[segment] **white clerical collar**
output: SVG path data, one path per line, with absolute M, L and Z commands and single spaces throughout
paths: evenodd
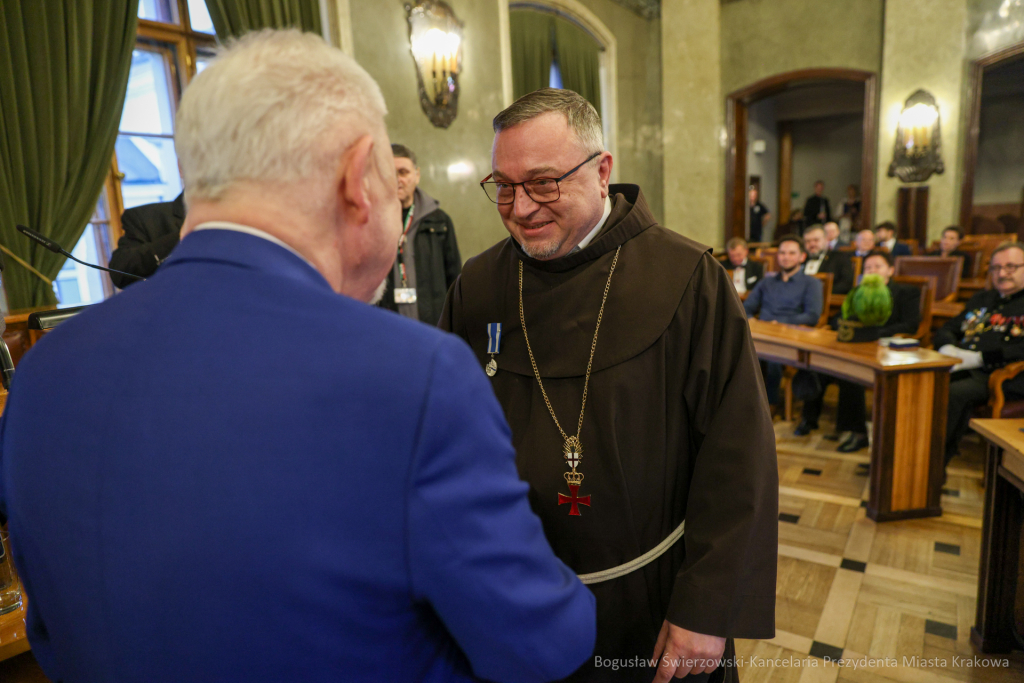
M 212 229 L 216 229 L 234 231 L 243 233 L 258 237 L 273 243 L 289 251 L 301 259 L 316 271 L 317 269 L 310 261 L 291 246 L 278 238 L 261 230 L 252 227 L 230 222 L 220 221 L 210 221 L 197 226 L 192 230 L 196 231 Z
M 602 216 L 598 223 L 570 253 L 586 248 L 596 235 L 600 232 L 607 220 L 612 210 L 612 204 L 609 197 L 606 196 L 605 200 L 604 209 Z

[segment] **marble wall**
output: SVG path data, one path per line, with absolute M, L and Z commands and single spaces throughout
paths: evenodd
M 885 16 L 885 34 L 879 112 L 879 132 L 876 195 L 876 222 L 896 219 L 897 191 L 906 184 L 886 174 L 892 159 L 898 119 L 906 99 L 918 89 L 923 88 L 935 96 L 940 110 L 942 132 L 941 141 L 945 172 L 928 178 L 929 194 L 928 232 L 930 239 L 937 239 L 944 227 L 958 222 L 963 133 L 962 104 L 965 89 L 967 0 L 887 0 Z
M 723 244 L 724 148 L 725 138 L 721 73 L 720 0 L 663 0 L 662 7 L 662 110 L 664 157 L 664 226 L 710 246 L 719 247 Z
M 727 94 L 773 75 L 800 69 L 820 67 L 846 68 L 880 72 L 884 0 L 732 0 L 721 4 L 721 68 L 723 93 Z
M 392 141 L 409 146 L 418 155 L 421 172 L 421 188 L 439 200 L 442 208 L 452 217 L 463 258 L 476 254 L 507 236 L 494 205 L 486 197 L 477 183 L 490 171 L 490 151 L 493 138 L 491 119 L 504 107 L 500 45 L 499 6 L 497 0 L 447 0 L 455 13 L 465 24 L 463 48 L 464 55 L 458 116 L 448 129 L 435 128 L 423 112 L 418 100 L 417 81 L 409 46 L 406 14 L 402 3 L 395 0 L 386 2 L 351 1 L 350 8 L 355 58 L 379 83 L 390 111 L 386 120 Z
M 618 58 L 617 73 L 618 104 L 617 109 L 617 156 L 618 182 L 639 184 L 656 218 L 661 221 L 664 215 L 663 190 L 663 165 L 662 142 L 661 23 L 659 19 L 648 20 L 610 0 L 580 0 L 616 37 Z

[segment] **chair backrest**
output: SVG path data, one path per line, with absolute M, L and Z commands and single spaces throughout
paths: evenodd
M 909 238 L 900 240 L 901 241 L 909 246 L 913 255 L 918 255 L 920 252 L 919 240 L 915 238 L 913 239 Z
M 934 297 L 936 278 L 929 276 L 894 276 L 891 281 L 917 287 L 920 291 L 920 321 L 917 331 L 913 336 L 919 340 L 923 347 L 929 343 L 933 315 L 932 308 Z
M 935 296 L 936 301 L 955 301 L 960 281 L 963 264 L 963 257 L 910 256 L 895 258 L 895 275 L 928 276 L 936 277 Z
M 995 234 L 966 234 L 963 239 L 962 246 L 976 245 L 986 243 L 993 243 L 996 245 L 1006 242 L 1018 242 L 1017 235 L 1012 233 L 1008 234 L 997 233 Z
M 984 248 L 981 246 L 962 246 L 958 249 L 968 255 L 963 267 L 962 278 L 976 278 L 982 276 L 983 266 Z
M 862 271 L 863 263 L 863 258 L 856 256 L 851 256 L 850 259 L 853 267 L 854 273 L 854 285 L 859 281 Z
M 833 273 L 819 273 L 813 275 L 822 282 L 823 288 L 823 308 L 816 327 L 826 327 L 828 324 L 830 305 L 830 300 L 833 284 Z
M 777 248 L 763 248 L 757 250 L 756 258 L 764 264 L 765 272 L 777 272 L 778 268 L 776 262 Z

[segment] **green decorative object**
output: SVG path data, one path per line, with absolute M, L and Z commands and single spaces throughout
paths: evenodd
M 871 330 L 884 324 L 889 318 L 892 312 L 892 299 L 890 290 L 880 275 L 865 275 L 860 285 L 852 289 L 846 297 L 841 310 L 842 319 L 839 324 L 838 340 L 853 342 L 878 340 L 877 330 Z

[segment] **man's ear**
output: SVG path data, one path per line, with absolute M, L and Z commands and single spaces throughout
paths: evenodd
M 371 201 L 369 189 L 369 173 L 372 172 L 373 162 L 372 158 L 374 143 L 372 136 L 367 134 L 362 136 L 345 151 L 341 158 L 336 184 L 339 210 L 343 213 L 347 223 L 351 225 L 362 225 L 368 221 L 371 211 Z
M 613 165 L 613 159 L 611 153 L 604 152 L 599 159 L 598 170 L 602 192 L 602 197 L 607 197 L 609 193 L 610 176 Z

